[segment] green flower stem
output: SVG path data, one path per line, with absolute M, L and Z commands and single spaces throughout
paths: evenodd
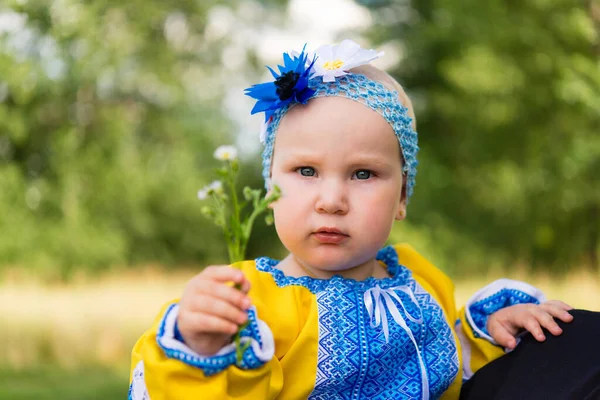
M 243 249 L 243 253 L 245 253 L 247 242 L 250 236 L 255 219 L 261 214 L 265 211 L 265 208 L 255 208 L 250 216 L 247 221 L 244 228 L 243 235 L 244 240 Z
M 270 194 L 261 200 L 261 190 L 253 190 L 247 187 L 243 190 L 245 201 L 240 203 L 237 195 L 236 184 L 239 165 L 237 160 L 226 160 L 226 167 L 218 169 L 217 174 L 222 178 L 222 182 L 229 193 L 229 197 L 223 190 L 215 190 L 211 192 L 215 207 L 203 213 L 214 220 L 216 225 L 222 228 L 226 240 L 230 265 L 244 260 L 247 246 L 255 220 L 260 215 L 268 209 L 270 204 L 280 198 L 280 190 L 276 186 Z M 236 345 L 236 354 L 238 365 L 242 361 L 244 352 L 250 344 L 249 342 L 241 344 L 240 332 L 247 326 L 248 322 L 241 326 L 233 338 Z M 252 211 L 249 216 L 243 219 L 242 214 L 250 200 L 252 200 Z M 235 288 L 241 291 L 241 285 L 235 284 Z
M 243 260 L 244 256 L 240 244 L 240 223 L 241 219 L 236 187 L 235 187 L 237 171 L 233 167 L 232 162 L 227 162 L 228 172 L 226 179 L 231 193 L 232 207 L 232 212 L 230 220 L 230 228 L 233 234 L 228 241 L 228 246 L 230 249 L 230 262 L 233 263 Z
M 230 262 L 232 264 L 243 260 L 245 255 L 246 245 L 250 233 L 246 228 L 246 232 L 242 232 L 241 212 L 236 189 L 237 168 L 235 168 L 232 162 L 227 162 L 228 172 L 226 179 L 231 193 L 232 211 L 230 228 L 232 235 L 230 233 L 228 240 L 227 239 Z M 241 332 L 247 324 L 243 324 L 238 330 L 234 336 L 234 341 L 236 345 L 236 356 L 238 364 L 242 361 L 244 352 L 248 346 L 241 346 Z M 236 289 L 241 290 L 241 285 L 235 285 Z M 247 224 L 251 228 L 251 224 Z M 253 215 L 256 211 L 254 209 Z

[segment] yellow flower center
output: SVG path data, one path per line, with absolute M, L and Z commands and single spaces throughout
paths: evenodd
M 331 61 L 327 61 L 324 65 L 324 69 L 329 70 L 335 70 L 341 68 L 344 64 L 344 62 L 338 59 L 339 60 Z

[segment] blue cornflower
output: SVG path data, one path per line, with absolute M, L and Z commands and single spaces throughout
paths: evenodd
M 309 76 L 315 62 L 316 58 L 307 66 L 307 60 L 308 56 L 303 48 L 302 53 L 297 56 L 291 56 L 287 53 L 283 53 L 284 65 L 279 65 L 279 74 L 269 67 L 267 67 L 275 79 L 275 81 L 253 85 L 252 87 L 245 89 L 245 94 L 257 100 L 257 101 L 251 112 L 253 114 L 265 111 L 265 122 L 269 120 L 276 110 L 282 108 L 295 101 L 304 105 L 312 96 L 316 92 L 308 87 Z

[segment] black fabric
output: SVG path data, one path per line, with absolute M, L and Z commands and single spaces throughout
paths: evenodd
M 486 365 L 464 384 L 461 393 L 460 400 L 506 400 L 510 399 L 547 400 L 600 400 L 600 313 L 581 310 L 574 310 L 570 313 L 575 317 L 570 324 L 557 321 L 563 332 L 560 336 L 554 336 L 545 330 L 546 342 L 537 342 L 530 333 L 524 335 L 515 350 Z

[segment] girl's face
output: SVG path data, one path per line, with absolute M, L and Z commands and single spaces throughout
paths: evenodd
M 334 272 L 354 268 L 372 261 L 389 236 L 394 219 L 403 219 L 406 207 L 404 192 L 400 148 L 393 130 L 381 115 L 360 103 L 342 97 L 323 97 L 310 100 L 307 105 L 297 105 L 288 112 L 281 122 L 277 134 L 272 165 L 272 183 L 281 187 L 282 196 L 273 206 L 276 230 L 281 241 L 299 263 L 314 270 Z

